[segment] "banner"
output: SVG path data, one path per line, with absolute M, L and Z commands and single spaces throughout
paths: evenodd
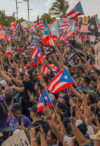
M 100 70 L 100 41 L 99 43 L 95 45 L 95 67 Z
M 83 18 L 83 24 L 88 24 L 88 18 L 89 17 L 85 16 Z
M 81 27 L 80 32 L 87 33 L 88 31 L 88 25 L 81 25 Z
M 20 131 L 11 136 L 5 141 L 3 143 L 1 146 L 30 146 L 29 142 L 25 134 L 24 130 L 20 130 Z

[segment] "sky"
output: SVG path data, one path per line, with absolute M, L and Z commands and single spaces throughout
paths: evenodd
M 33 9 L 30 12 L 30 19 L 31 21 L 35 21 L 38 15 L 40 16 L 44 13 L 48 12 L 48 11 L 52 4 L 55 0 L 29 0 L 30 5 L 30 9 Z M 98 15 L 100 19 L 100 0 L 80 0 L 82 4 L 82 5 L 85 15 L 93 15 L 98 14 Z M 16 12 L 16 0 L 4 0 L 0 0 L 0 10 L 5 10 L 6 14 L 6 15 L 10 16 L 14 13 L 12 12 Z M 23 0 L 17 0 L 19 2 L 23 2 L 18 4 L 19 10 L 19 18 L 23 17 L 24 19 L 28 19 L 27 12 L 27 2 L 26 2 Z M 68 11 L 69 11 L 74 7 L 77 2 L 79 2 L 79 0 L 68 0 L 69 4 L 69 6 L 70 6 Z

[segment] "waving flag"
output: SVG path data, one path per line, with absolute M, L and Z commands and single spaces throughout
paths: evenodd
M 57 38 L 59 38 L 59 33 L 58 24 L 58 20 L 54 20 L 50 23 L 49 24 L 49 29 L 51 33 L 52 37 Z
M 48 87 L 48 91 L 49 89 L 52 93 L 56 93 L 61 91 L 70 86 L 74 84 L 74 80 L 73 80 L 68 72 L 64 67 L 52 80 L 49 84 Z
M 37 104 L 37 112 L 39 112 L 43 110 L 44 108 L 44 99 L 43 95 L 41 95 Z
M 16 21 L 12 21 L 14 22 L 11 22 L 11 26 L 10 29 L 13 30 L 11 29 L 16 29 Z
M 51 67 L 53 72 L 56 74 L 59 72 L 58 67 L 57 67 L 53 64 L 48 65 Z
M 74 21 L 73 20 L 68 30 L 68 36 L 75 36 L 76 34 L 76 30 Z
M 43 19 L 38 23 L 37 28 L 37 29 L 41 29 L 39 28 L 44 29 L 45 25 L 45 20 Z
M 48 28 L 46 21 L 45 23 L 44 34 L 42 38 L 42 43 L 45 45 L 51 45 L 50 40 L 50 32 Z
M 32 35 L 30 31 L 28 39 L 31 43 L 32 37 Z
M 37 27 L 37 26 L 39 23 L 39 16 L 37 16 L 37 20 L 32 23 Z
M 45 75 L 46 76 L 47 76 L 49 71 L 47 67 L 43 64 L 41 69 L 41 73 Z
M 38 46 L 37 40 L 35 40 L 35 41 L 31 43 L 31 45 L 26 48 L 29 49 L 31 49 L 29 48 L 33 49 L 37 46 Z
M 31 55 L 31 57 L 34 63 L 34 65 L 39 64 L 41 64 L 41 50 L 38 44 L 34 49 Z
M 46 89 L 45 88 L 42 94 L 44 98 L 44 100 L 47 106 L 50 107 L 52 106 L 52 103 L 49 97 L 48 93 Z
M 44 108 L 45 103 L 47 105 L 45 106 L 51 107 L 52 105 L 52 103 L 49 97 L 48 93 L 46 89 L 44 89 L 41 96 L 40 96 L 37 106 L 37 112 L 39 112 L 43 110 Z
M 79 3 L 77 3 L 75 7 L 67 14 L 68 19 L 73 20 L 71 19 L 75 19 L 79 16 L 84 14 L 83 9 L 80 1 Z

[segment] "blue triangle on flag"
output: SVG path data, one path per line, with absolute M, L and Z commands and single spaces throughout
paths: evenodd
M 64 69 L 62 74 L 59 80 L 59 82 L 74 82 L 74 81 L 66 69 Z

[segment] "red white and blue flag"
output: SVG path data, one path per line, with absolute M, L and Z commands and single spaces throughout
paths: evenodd
M 43 64 L 41 69 L 41 73 L 45 75 L 46 76 L 47 76 L 49 71 L 47 67 Z
M 64 67 L 52 80 L 49 84 L 48 87 L 48 91 L 49 89 L 52 93 L 56 93 L 61 91 L 70 86 L 74 84 L 74 81 L 68 72 Z
M 37 25 L 37 29 L 44 29 L 45 25 L 45 22 L 44 17 Z
M 42 95 L 40 96 L 37 106 L 37 112 L 39 112 L 43 110 L 44 108 L 45 103 L 47 105 L 45 106 L 51 107 L 52 105 L 52 103 L 49 97 L 48 93 L 46 89 L 43 89 Z
M 84 15 L 83 9 L 80 1 L 79 3 L 77 3 L 75 7 L 67 14 L 67 18 L 70 20 L 75 19 L 79 16 L 82 15 Z
M 53 64 L 49 64 L 49 65 L 54 73 L 57 74 L 59 71 L 57 66 Z
M 16 30 L 16 21 L 12 21 L 14 22 L 11 22 L 11 26 L 10 29 L 12 30 Z
M 34 63 L 34 65 L 39 64 L 41 64 L 41 50 L 38 44 L 34 49 L 31 55 L 31 57 Z
M 27 49 L 31 49 L 29 48 L 33 49 L 38 46 L 37 40 L 35 40 L 35 41 L 31 43 L 31 45 L 27 47 Z

